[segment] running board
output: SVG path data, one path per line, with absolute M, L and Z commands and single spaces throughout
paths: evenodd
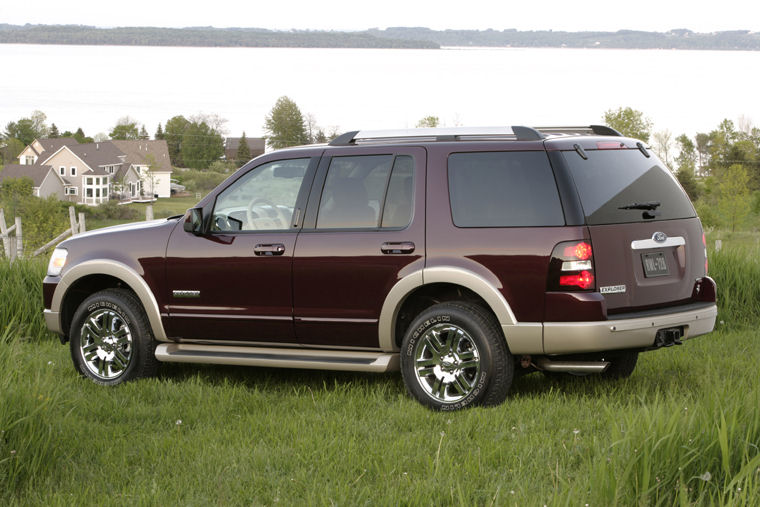
M 583 373 L 603 373 L 611 363 L 602 361 L 556 361 L 550 360 L 544 357 L 540 357 L 535 359 L 535 364 L 538 369 L 550 372 Z
M 370 372 L 380 373 L 399 369 L 399 355 L 392 353 L 303 349 L 291 349 L 190 344 L 165 343 L 156 346 L 155 355 L 158 360 L 164 362 L 195 363 L 251 366 L 331 370 Z

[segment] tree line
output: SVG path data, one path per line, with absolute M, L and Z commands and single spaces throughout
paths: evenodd
M 0 43 L 103 45 L 241 47 L 282 47 L 438 49 L 442 46 L 539 47 L 646 49 L 737 50 L 760 50 L 760 34 L 746 30 L 699 33 L 683 28 L 662 32 L 623 30 L 612 32 L 590 31 L 573 32 L 548 30 L 520 31 L 515 29 L 495 30 L 436 30 L 420 27 L 394 27 L 352 32 L 338 31 L 296 30 L 282 31 L 259 28 L 225 28 L 203 27 L 176 28 L 154 27 L 127 27 L 105 28 L 77 25 L 18 25 L 0 24 Z
M 166 141 L 172 166 L 194 169 L 220 168 L 219 163 L 225 156 L 226 119 L 214 114 L 198 114 L 193 116 L 176 115 L 158 124 L 152 139 Z M 31 115 L 6 124 L 5 129 L 0 135 L 0 165 L 16 162 L 21 151 L 36 139 L 47 138 L 72 137 L 80 143 L 102 142 L 108 140 L 126 140 L 151 139 L 145 125 L 129 116 L 119 118 L 108 134 L 100 133 L 93 137 L 87 136 L 80 127 L 75 132 L 68 131 L 60 132 L 55 123 L 48 125 L 46 113 L 35 110 Z M 338 135 L 337 126 L 327 129 L 318 125 L 313 114 L 304 115 L 292 99 L 285 96 L 279 98 L 264 119 L 265 138 L 268 145 L 274 149 L 297 145 L 327 142 Z M 226 162 L 239 166 L 250 160 L 251 154 L 244 131 L 234 158 Z M 229 170 L 228 164 L 224 164 L 224 173 Z
M 704 225 L 715 227 L 723 227 L 734 231 L 746 225 L 752 217 L 760 216 L 760 128 L 755 127 L 745 118 L 740 118 L 737 123 L 725 118 L 716 128 L 708 132 L 701 132 L 692 137 L 682 134 L 676 137 L 668 130 L 654 131 L 652 122 L 640 111 L 627 107 L 605 111 L 604 122 L 627 136 L 647 141 L 660 158 L 669 166 L 693 202 Z

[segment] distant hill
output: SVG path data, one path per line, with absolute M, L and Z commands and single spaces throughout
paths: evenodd
M 195 27 L 181 28 L 135 27 L 102 28 L 78 25 L 16 25 L 0 24 L 0 43 L 99 45 L 174 46 L 231 47 L 311 47 L 334 48 L 403 48 L 436 49 L 442 46 L 609 48 L 634 49 L 749 50 L 760 50 L 760 33 L 743 30 L 708 33 L 698 33 L 685 29 L 676 29 L 666 32 L 652 32 L 625 30 L 614 32 L 588 32 L 493 30 L 432 30 L 428 28 L 395 27 L 354 32 L 297 30 L 277 31 L 258 28 L 229 28 Z
M 277 31 L 255 28 L 221 28 L 202 27 L 176 28 L 140 27 L 99 28 L 90 26 L 72 25 L 16 25 L 0 24 L 0 43 L 84 45 L 170 46 L 235 47 L 301 47 L 344 48 L 411 48 L 434 49 L 439 47 L 437 43 L 426 41 L 408 40 L 396 40 L 389 36 L 379 37 L 366 32 L 302 31 Z
M 395 27 L 382 30 L 373 29 L 365 32 L 374 36 L 405 40 L 434 42 L 441 46 L 530 47 L 610 48 L 631 49 L 684 49 L 707 50 L 760 50 L 760 33 L 745 30 L 708 33 L 698 33 L 685 29 L 675 29 L 668 32 L 652 32 L 625 30 L 614 32 L 568 32 L 547 30 L 543 31 L 491 30 L 433 30 L 426 28 Z

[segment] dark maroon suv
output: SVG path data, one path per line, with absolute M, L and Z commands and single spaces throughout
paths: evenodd
M 93 231 L 62 242 L 53 254 L 44 286 L 46 325 L 69 342 L 73 360 L 80 373 L 105 385 L 153 374 L 161 361 L 383 372 L 399 368 L 409 392 L 426 406 L 443 410 L 504 401 L 515 374 L 539 370 L 551 375 L 596 373 L 614 379 L 632 374 L 640 352 L 671 346 L 713 330 L 716 314 L 716 285 L 708 276 L 703 231 L 692 204 L 672 174 L 645 145 L 602 126 L 575 128 L 424 129 L 346 133 L 330 143 L 282 150 L 260 156 L 241 168 L 183 216 Z

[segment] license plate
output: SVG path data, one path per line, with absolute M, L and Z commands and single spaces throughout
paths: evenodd
M 665 276 L 669 274 L 667 265 L 664 253 L 659 252 L 657 253 L 647 253 L 641 254 L 645 277 L 652 277 Z

